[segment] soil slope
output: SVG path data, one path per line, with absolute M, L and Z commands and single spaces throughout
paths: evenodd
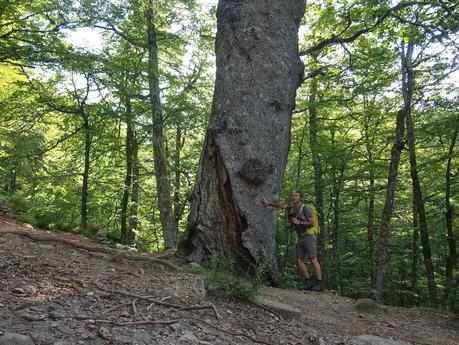
M 371 312 L 357 311 L 355 301 L 326 292 L 317 293 L 265 288 L 261 293 L 273 300 L 290 305 L 301 311 L 300 317 L 290 318 L 250 303 L 230 301 L 206 295 L 204 279 L 200 276 L 189 274 L 164 264 L 167 256 L 115 253 L 110 249 L 96 244 L 83 237 L 67 233 L 42 231 L 8 218 L 1 218 L 0 223 L 0 331 L 29 335 L 36 345 L 105 344 L 316 344 L 346 344 L 354 335 L 373 334 L 388 339 L 404 340 L 413 344 L 448 345 L 459 344 L 459 323 L 457 318 L 438 313 L 404 308 L 387 307 Z

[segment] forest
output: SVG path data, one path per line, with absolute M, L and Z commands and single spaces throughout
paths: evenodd
M 298 283 L 294 263 L 295 238 L 283 213 L 267 213 L 258 201 L 266 195 L 289 203 L 293 189 L 304 191 L 306 203 L 314 204 L 319 214 L 318 252 L 328 290 L 354 298 L 371 297 L 398 306 L 426 305 L 459 312 L 458 226 L 459 188 L 459 2 L 446 0 L 416 1 L 299 0 L 278 1 L 110 0 L 34 0 L 0 1 L 0 202 L 6 204 L 19 219 L 41 228 L 79 233 L 91 237 L 102 232 L 113 242 L 130 246 L 142 251 L 159 251 L 205 240 L 192 255 L 202 261 L 211 254 L 244 245 L 244 251 L 235 256 L 236 267 L 242 256 L 251 256 L 251 265 L 266 261 L 272 246 L 271 270 L 276 272 L 279 286 L 294 287 Z M 268 254 L 259 254 L 259 242 Z M 254 229 L 247 237 L 244 229 Z M 264 227 L 272 229 L 260 235 Z

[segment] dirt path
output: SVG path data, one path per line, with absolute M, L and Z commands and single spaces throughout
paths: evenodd
M 352 300 L 326 293 L 304 293 L 297 291 L 266 288 L 263 293 L 280 302 L 289 304 L 301 310 L 301 317 L 290 321 L 279 318 L 276 314 L 248 303 L 237 302 L 206 296 L 203 277 L 174 270 L 157 262 L 134 261 L 106 252 L 90 251 L 65 242 L 76 241 L 84 246 L 95 246 L 92 242 L 80 236 L 57 232 L 45 232 L 25 227 L 22 223 L 0 219 L 0 330 L 29 335 L 36 345 L 113 344 L 325 344 L 345 344 L 354 335 L 371 334 L 418 344 L 459 344 L 459 327 L 457 319 L 440 314 L 401 308 L 384 307 L 385 311 L 370 313 L 357 311 Z M 26 236 L 9 233 L 16 230 L 27 231 L 34 235 L 57 236 L 65 241 L 40 241 Z

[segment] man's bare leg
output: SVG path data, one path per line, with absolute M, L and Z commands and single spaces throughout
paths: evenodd
M 301 275 L 304 280 L 309 279 L 309 273 L 302 259 L 300 258 L 296 258 L 296 262 L 297 272 Z
M 312 266 L 315 273 L 315 275 L 318 280 L 322 280 L 321 269 L 320 265 L 317 259 L 317 257 L 313 257 L 315 258 L 310 258 L 310 262 Z

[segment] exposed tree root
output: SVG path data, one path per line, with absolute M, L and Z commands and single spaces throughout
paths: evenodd
M 163 265 L 173 270 L 183 272 L 183 269 L 165 260 L 146 256 L 138 255 L 129 252 L 96 245 L 86 245 L 74 240 L 71 240 L 47 234 L 38 233 L 33 233 L 29 231 L 17 229 L 5 229 L 0 231 L 0 235 L 5 234 L 13 234 L 27 237 L 35 241 L 46 241 L 57 242 L 73 246 L 74 247 L 92 252 L 97 252 L 111 255 L 111 261 L 120 258 L 133 261 L 137 261 Z
M 108 320 L 94 320 L 94 322 L 99 324 L 102 323 L 107 324 L 111 324 L 117 326 L 129 326 L 148 325 L 152 325 L 150 324 L 156 325 L 160 324 L 162 325 L 166 325 L 173 324 L 178 322 L 178 320 L 148 320 L 144 321 L 124 322 L 120 322 Z
M 237 332 L 232 332 L 226 329 L 217 326 L 211 323 L 204 321 L 204 320 L 193 317 L 190 318 L 196 322 L 198 322 L 203 323 L 220 331 L 234 336 L 240 336 L 249 339 L 254 342 L 267 345 L 271 345 L 273 344 L 260 339 L 257 339 L 248 335 L 247 333 Z
M 110 293 L 114 293 L 126 296 L 133 297 L 137 299 L 145 300 L 151 302 L 155 304 L 173 308 L 186 311 L 187 310 L 192 310 L 211 309 L 213 310 L 218 320 L 221 320 L 221 316 L 218 313 L 216 308 L 213 304 L 203 305 L 187 306 L 183 306 L 166 302 L 159 300 L 154 299 L 148 296 L 142 296 L 117 290 L 110 289 L 103 287 L 99 285 L 96 285 L 97 289 L 106 292 Z

